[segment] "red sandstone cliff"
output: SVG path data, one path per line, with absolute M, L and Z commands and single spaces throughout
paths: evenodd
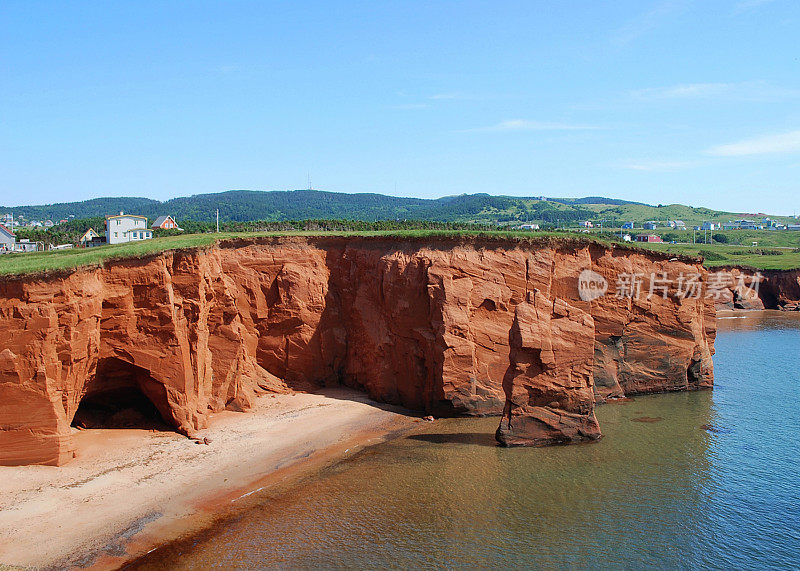
M 721 310 L 754 310 L 773 309 L 785 311 L 800 311 L 800 270 L 757 270 L 752 268 L 732 267 L 720 267 L 709 271 L 713 274 L 718 272 L 727 285 L 716 299 L 716 309 Z M 759 283 L 754 285 L 753 279 L 757 276 Z
M 144 393 L 166 422 L 187 435 L 203 427 L 210 412 L 226 409 L 247 410 L 256 392 L 312 389 L 325 384 L 342 383 L 365 390 L 374 398 L 437 414 L 505 414 L 497 435 L 503 444 L 542 444 L 599 438 L 601 432 L 593 413 L 594 401 L 625 394 L 710 387 L 715 324 L 711 300 L 653 296 L 636 300 L 613 295 L 618 273 L 704 272 L 697 262 L 669 261 L 660 255 L 571 242 L 520 243 L 497 240 L 400 240 L 357 238 L 284 238 L 228 241 L 209 249 L 168 252 L 146 259 L 128 260 L 47 277 L 6 278 L 0 281 L 0 464 L 62 463 L 74 456 L 69 427 L 82 400 L 124 389 Z M 607 278 L 611 290 L 601 299 L 582 301 L 578 291 L 578 275 L 588 268 Z

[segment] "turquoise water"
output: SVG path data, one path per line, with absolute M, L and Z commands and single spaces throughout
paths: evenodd
M 409 567 L 664 568 L 800 568 L 800 316 L 762 313 L 746 319 L 721 320 L 715 360 L 717 385 L 713 392 L 655 395 L 599 407 L 597 413 L 605 438 L 595 444 L 537 449 L 496 447 L 493 437 L 497 419 L 453 419 L 422 425 L 416 432 L 366 450 L 281 495 L 261 497 L 260 504 L 197 538 L 160 549 L 138 564 L 140 568 L 257 567 Z

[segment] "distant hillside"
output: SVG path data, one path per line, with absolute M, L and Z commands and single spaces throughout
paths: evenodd
M 568 198 L 515 197 L 480 194 L 452 196 L 435 199 L 404 198 L 375 194 L 350 194 L 311 190 L 279 191 L 264 192 L 260 191 L 237 190 L 177 198 L 162 202 L 156 200 L 129 197 L 92 199 L 87 201 L 36 206 L 0 207 L 0 215 L 13 211 L 15 216 L 22 215 L 28 220 L 61 220 L 69 217 L 84 218 L 102 216 L 122 211 L 148 216 L 151 220 L 160 215 L 169 214 L 179 220 L 212 221 L 218 208 L 221 221 L 244 222 L 259 220 L 272 221 L 319 219 L 346 219 L 366 221 L 393 220 L 411 220 L 511 225 L 523 222 L 532 222 L 550 226 L 568 225 L 580 220 L 604 221 L 610 227 L 630 220 L 639 223 L 649 220 L 663 221 L 679 219 L 690 225 L 706 221 L 724 221 L 744 215 L 680 205 L 654 206 L 641 203 L 600 197 Z
M 60 203 L 45 205 L 11 207 L 5 206 L 0 207 L 0 216 L 12 211 L 15 216 L 22 215 L 29 220 L 44 220 L 49 219 L 55 221 L 67 218 L 70 214 L 78 218 L 86 218 L 109 215 L 120 211 L 135 212 L 143 212 L 154 208 L 157 209 L 161 203 L 153 199 L 130 197 L 110 197 L 93 199 L 79 202 Z

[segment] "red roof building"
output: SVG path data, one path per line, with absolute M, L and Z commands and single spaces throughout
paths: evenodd
M 646 235 L 637 235 L 635 239 L 637 242 L 656 243 L 663 243 L 663 239 L 659 236 L 650 234 L 651 235 Z

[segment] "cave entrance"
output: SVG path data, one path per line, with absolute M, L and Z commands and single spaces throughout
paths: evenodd
M 99 360 L 96 375 L 87 382 L 86 391 L 80 402 L 72 422 L 72 426 L 85 429 L 102 428 L 133 428 L 164 431 L 175 430 L 164 419 L 161 410 L 168 410 L 165 396 L 161 398 L 152 389 L 153 385 L 161 386 L 153 381 L 149 371 L 117 358 L 107 358 Z

